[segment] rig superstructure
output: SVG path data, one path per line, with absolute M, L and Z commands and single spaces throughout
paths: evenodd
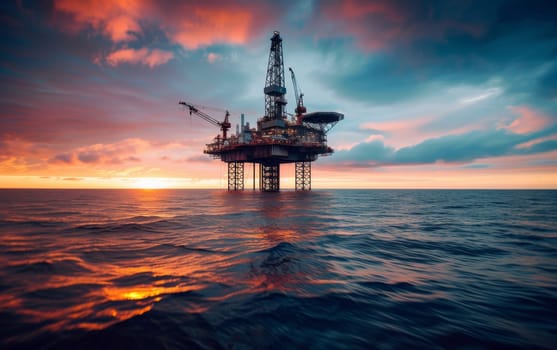
M 335 112 L 318 112 L 306 113 L 306 108 L 303 104 L 303 94 L 298 89 L 294 73 L 290 67 L 296 98 L 295 117 L 289 121 L 285 108 L 287 102 L 285 98 L 286 93 L 282 41 L 279 31 L 275 31 L 272 37 L 265 86 L 263 91 L 265 95 L 265 115 L 257 121 L 257 128 L 251 128 L 249 123 L 245 123 L 243 113 L 241 119 L 241 124 L 236 133 L 229 136 L 228 131 L 231 127 L 228 110 L 222 122 L 201 111 L 199 107 L 183 101 L 179 103 L 189 109 L 190 114 L 194 114 L 220 128 L 223 133 L 215 138 L 212 143 L 207 144 L 204 152 L 227 163 L 228 167 L 228 190 L 235 191 L 244 190 L 244 163 L 253 163 L 255 190 L 255 164 L 259 164 L 259 190 L 266 192 L 276 192 L 280 190 L 280 163 L 295 163 L 295 191 L 311 191 L 311 162 L 316 160 L 319 155 L 325 156 L 333 153 L 333 149 L 327 145 L 327 132 L 337 123 L 344 118 L 343 114 Z

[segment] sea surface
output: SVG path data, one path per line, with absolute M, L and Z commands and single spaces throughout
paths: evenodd
M 347 190 L 319 190 L 303 193 L 228 192 L 221 190 L 0 190 L 0 349 L 450 349 L 557 349 L 557 191 Z

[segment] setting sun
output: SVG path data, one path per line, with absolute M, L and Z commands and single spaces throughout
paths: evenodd
M 170 186 L 169 182 L 165 179 L 161 178 L 139 178 L 137 179 L 136 179 L 133 186 L 134 188 L 149 189 L 161 189 L 170 187 Z

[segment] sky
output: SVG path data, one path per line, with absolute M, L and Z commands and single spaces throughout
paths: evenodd
M 233 126 L 243 113 L 252 125 L 263 115 L 265 75 L 272 33 L 278 29 L 283 39 L 285 69 L 293 68 L 308 111 L 338 111 L 346 117 L 328 133 L 328 143 L 336 152 L 312 163 L 312 188 L 557 188 L 557 3 L 553 1 L 484 1 L 353 0 L 341 1 L 239 1 L 85 0 L 7 1 L 0 2 L 0 188 L 117 188 L 138 187 L 225 188 L 227 165 L 204 154 L 203 149 L 220 130 L 180 108 L 180 100 L 207 107 L 203 111 L 220 120 L 229 109 Z M 281 187 L 293 187 L 294 168 L 283 164 Z M 287 73 L 287 111 L 293 113 L 295 102 L 291 80 Z M 246 165 L 246 174 L 251 174 L 251 165 Z M 251 177 L 246 179 L 246 188 L 251 186 Z

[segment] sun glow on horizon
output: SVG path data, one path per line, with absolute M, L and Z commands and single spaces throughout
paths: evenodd
M 164 178 L 138 178 L 134 180 L 134 184 L 130 187 L 134 188 L 145 189 L 163 189 L 167 188 L 172 187 L 168 180 Z

